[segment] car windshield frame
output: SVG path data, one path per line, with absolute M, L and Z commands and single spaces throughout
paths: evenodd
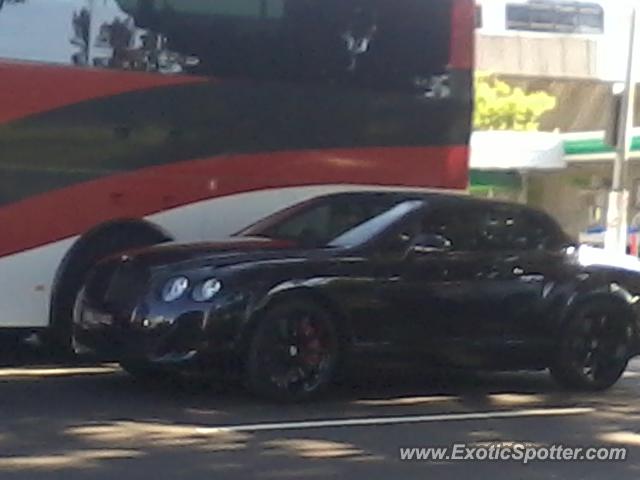
M 273 239 L 294 241 L 302 246 L 312 246 L 316 248 L 351 248 L 368 243 L 386 231 L 398 221 L 417 209 L 423 207 L 426 203 L 424 199 L 414 198 L 388 198 L 389 204 L 379 213 L 328 239 L 315 242 L 305 242 L 303 238 L 297 238 L 293 236 L 283 236 L 275 233 L 281 225 L 291 222 L 317 208 L 321 208 L 327 202 L 331 202 L 336 197 L 326 197 L 323 202 L 307 201 L 283 210 L 261 220 L 235 234 L 238 237 L 257 237 Z
M 412 213 L 425 207 L 426 203 L 424 200 L 414 199 L 412 200 L 408 199 L 398 203 L 384 212 L 354 227 L 340 235 L 326 245 L 332 248 L 352 248 L 364 245 L 373 241 L 385 233 L 394 225 Z

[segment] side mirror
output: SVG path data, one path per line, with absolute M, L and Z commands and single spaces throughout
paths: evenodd
M 409 248 L 409 254 L 420 254 L 444 252 L 449 251 L 452 246 L 451 241 L 441 235 L 433 234 L 420 234 L 414 239 Z

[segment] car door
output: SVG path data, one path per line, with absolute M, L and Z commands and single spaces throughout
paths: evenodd
M 479 217 L 481 211 L 474 201 L 464 201 L 425 212 L 420 231 L 425 235 L 437 235 L 445 238 L 451 246 L 445 251 L 413 251 L 403 267 L 402 281 L 398 286 L 405 300 L 401 307 L 405 312 L 404 342 L 410 352 L 433 354 L 455 364 L 474 365 L 483 363 L 484 352 L 500 340 L 502 329 L 501 319 L 497 309 L 501 296 L 501 283 L 505 280 L 496 273 L 494 253 L 483 251 L 481 243 Z
M 529 209 L 516 207 L 505 207 L 493 213 L 493 219 L 498 222 L 502 222 L 502 237 L 500 241 L 502 253 L 495 263 L 500 276 L 504 279 L 503 283 L 504 289 L 501 300 L 502 321 L 501 332 L 505 353 L 524 358 L 543 350 L 552 340 L 547 316 L 556 286 L 560 284 L 566 271 L 566 238 L 557 225 L 544 214 Z

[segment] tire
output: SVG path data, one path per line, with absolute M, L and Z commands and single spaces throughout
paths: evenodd
M 79 246 L 77 251 L 72 251 L 70 259 L 68 259 L 58 287 L 52 300 L 52 326 L 47 335 L 48 344 L 53 353 L 61 357 L 72 356 L 72 341 L 73 313 L 78 296 L 89 272 L 96 263 L 107 256 L 129 249 L 155 245 L 168 240 L 162 234 L 143 225 L 135 224 L 123 224 L 121 228 L 99 236 Z
M 251 337 L 247 354 L 245 369 L 245 384 L 249 391 L 258 396 L 279 402 L 302 402 L 316 398 L 326 391 L 334 379 L 341 350 L 338 332 L 330 312 L 311 301 L 291 299 L 279 303 L 260 317 Z
M 143 383 L 162 383 L 172 381 L 176 378 L 176 375 L 165 372 L 164 370 L 144 361 L 138 360 L 121 360 L 119 363 L 121 368 L 128 374 L 137 380 Z
M 609 301 L 596 301 L 578 308 L 568 321 L 561 336 L 556 360 L 550 370 L 553 377 L 561 386 L 582 391 L 601 391 L 610 388 L 619 380 L 626 369 L 629 361 L 631 341 L 633 334 L 633 328 L 627 312 L 623 307 Z

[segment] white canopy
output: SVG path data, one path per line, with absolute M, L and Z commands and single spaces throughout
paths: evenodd
M 471 140 L 471 151 L 470 168 L 477 170 L 521 170 L 525 171 L 562 169 L 566 167 L 563 142 L 561 135 L 555 133 L 537 132 L 491 131 L 473 132 Z

